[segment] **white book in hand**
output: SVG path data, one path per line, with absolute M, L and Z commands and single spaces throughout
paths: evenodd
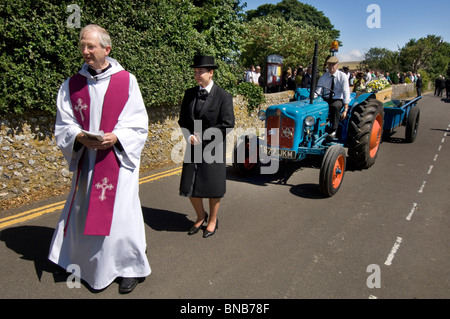
M 83 133 L 87 136 L 92 139 L 96 139 L 100 141 L 104 141 L 104 137 L 103 139 L 104 134 L 103 130 L 97 131 L 98 132 L 93 132 L 82 130 Z

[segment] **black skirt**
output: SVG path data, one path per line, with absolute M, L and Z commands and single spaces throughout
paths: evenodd
M 198 145 L 196 146 L 188 145 L 186 151 L 185 160 L 182 167 L 182 172 L 180 184 L 180 195 L 188 197 L 211 198 L 222 198 L 226 191 L 226 163 L 225 144 L 224 142 L 211 150 L 204 151 L 206 145 Z M 222 150 L 222 154 L 218 153 L 220 147 Z M 197 158 L 194 157 L 195 151 L 197 151 Z M 200 151 L 202 156 L 198 156 Z

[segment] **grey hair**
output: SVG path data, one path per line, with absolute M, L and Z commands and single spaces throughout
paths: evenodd
M 98 33 L 98 36 L 100 44 L 104 49 L 107 45 L 108 46 L 112 47 L 111 40 L 111 39 L 107 31 L 103 28 L 97 25 L 93 24 L 89 24 L 82 28 L 80 32 L 80 41 L 82 40 L 83 36 L 86 32 L 90 32 L 94 31 Z

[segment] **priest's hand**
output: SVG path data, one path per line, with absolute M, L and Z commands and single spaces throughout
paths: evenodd
M 107 149 L 113 147 L 115 143 L 116 144 L 118 140 L 117 136 L 113 133 L 105 133 L 104 137 L 104 141 L 102 141 L 102 145 L 103 149 Z
M 113 133 L 105 133 L 103 142 L 96 139 L 92 139 L 88 137 L 83 133 L 82 132 L 77 135 L 76 140 L 88 148 L 97 150 L 98 149 L 107 149 L 111 148 L 114 144 L 116 144 L 118 140 L 115 134 Z

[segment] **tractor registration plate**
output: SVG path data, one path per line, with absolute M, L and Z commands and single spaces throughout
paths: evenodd
M 277 155 L 281 158 L 292 159 L 296 159 L 296 152 L 292 150 L 285 150 L 277 148 L 273 148 L 265 146 L 262 146 L 262 151 L 263 153 L 268 155 L 269 156 L 277 156 Z

